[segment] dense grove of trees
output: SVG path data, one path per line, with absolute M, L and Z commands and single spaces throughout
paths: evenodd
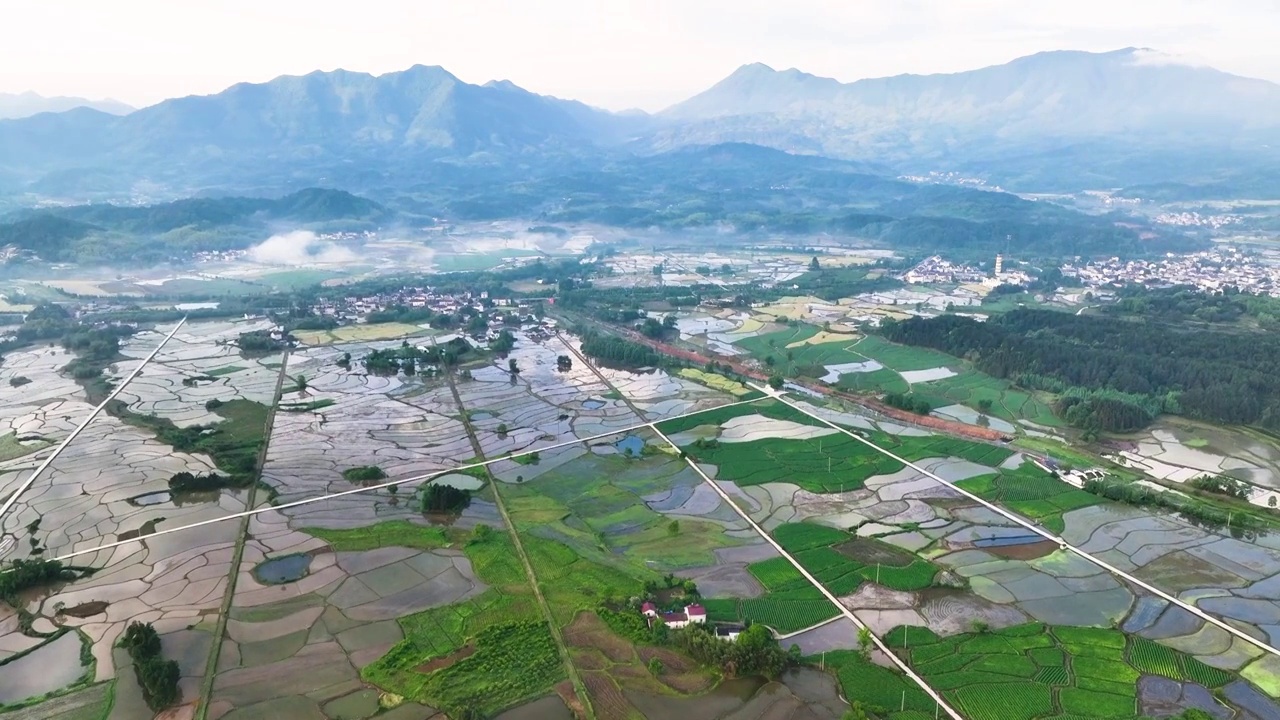
M 1247 501 L 1253 488 L 1247 483 L 1232 477 L 1221 475 L 1204 475 L 1192 479 L 1189 484 L 1194 488 L 1202 491 Z
M 447 484 L 430 484 L 424 489 L 422 497 L 421 511 L 432 513 L 449 513 L 458 512 L 464 509 L 470 504 L 471 494 L 468 490 L 456 488 Z
M 271 330 L 257 330 L 241 333 L 238 338 L 237 344 L 242 355 L 248 358 L 261 357 L 283 351 L 295 341 L 292 337 L 286 334 L 279 338 L 274 338 Z
M 913 393 L 889 393 L 884 396 L 884 402 L 889 406 L 915 413 L 921 415 L 928 415 L 933 409 L 931 403 L 926 399 Z
M 676 331 L 677 325 L 677 320 L 675 315 L 667 315 L 660 321 L 656 318 L 651 316 L 645 317 L 644 321 L 636 329 L 647 337 L 659 340 Z
M 342 474 L 345 480 L 355 483 L 364 483 L 380 481 L 388 478 L 385 472 L 380 466 L 358 466 L 343 470 Z
M 453 366 L 474 352 L 474 348 L 463 338 L 455 337 L 445 344 L 422 348 L 409 344 L 406 340 L 400 347 L 371 351 L 363 360 L 366 370 L 369 374 L 381 376 L 391 376 L 403 372 L 407 375 L 413 375 L 424 365 L 434 365 Z
M 774 679 L 800 658 L 784 650 L 764 625 L 753 625 L 745 629 L 734 642 L 727 642 L 719 638 L 708 628 L 695 624 L 670 634 L 673 644 L 701 663 L 716 667 L 729 676 L 762 676 Z
M 119 341 L 130 336 L 136 331 L 133 326 L 107 322 L 83 323 L 75 319 L 65 307 L 50 303 L 42 303 L 33 308 L 13 334 L 12 338 L 0 342 L 0 353 L 42 342 L 60 341 L 64 348 L 75 353 L 76 357 L 62 370 L 77 380 L 90 380 L 100 377 L 103 369 L 120 358 Z
M 1068 421 L 1090 430 L 1129 430 L 1147 423 L 1157 412 L 1172 412 L 1212 421 L 1280 428 L 1280 374 L 1275 372 L 1275 358 L 1280 356 L 1280 337 L 1208 330 L 1182 330 L 1168 325 L 1040 310 L 1019 309 L 983 322 L 954 316 L 887 322 L 882 331 L 892 341 L 935 349 L 972 360 L 979 370 L 1029 386 L 1066 393 L 1059 406 Z
M 4 572 L 0 574 L 0 599 L 16 608 L 23 605 L 18 599 L 18 594 L 26 590 L 58 582 L 75 580 L 79 574 L 58 561 L 37 559 L 17 559 L 3 567 Z
M 1171 322 L 1200 321 L 1214 323 L 1232 323 L 1247 317 L 1255 319 L 1260 326 L 1267 329 L 1280 328 L 1280 299 L 1262 294 L 1252 294 L 1231 287 L 1217 293 L 1207 293 L 1191 287 L 1149 289 L 1139 285 L 1133 285 L 1120 290 L 1118 302 L 1105 308 L 1111 314 L 1128 315 Z
M 583 336 L 582 351 L 585 355 L 601 361 L 627 367 L 639 367 L 656 366 L 662 364 L 662 356 L 648 346 L 615 336 L 589 332 Z
M 153 626 L 149 623 L 131 622 L 118 644 L 128 652 L 133 661 L 135 672 L 145 700 L 150 708 L 157 712 L 176 703 L 180 695 L 178 684 L 180 677 L 180 669 L 176 661 L 164 659 L 161 653 L 161 641 Z
M 216 490 L 235 486 L 236 481 L 232 478 L 215 473 L 205 474 L 195 474 L 184 471 L 172 476 L 169 481 L 170 490 L 176 492 L 199 492 Z

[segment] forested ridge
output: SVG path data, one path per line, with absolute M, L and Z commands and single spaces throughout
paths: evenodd
M 1091 430 L 1128 430 L 1143 426 L 1162 411 L 1218 422 L 1280 428 L 1280 373 L 1276 373 L 1280 349 L 1280 338 L 1267 334 L 1244 334 L 1201 329 L 1189 330 L 1128 320 L 1020 308 L 985 322 L 950 315 L 886 323 L 882 331 L 891 341 L 940 350 L 972 361 L 979 370 L 1029 388 L 1049 390 L 1061 394 L 1058 410 L 1071 424 Z

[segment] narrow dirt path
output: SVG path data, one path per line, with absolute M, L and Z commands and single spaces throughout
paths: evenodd
M 483 467 L 494 495 L 495 503 L 508 530 L 538 604 L 550 629 L 568 676 L 574 688 L 580 707 L 587 720 L 594 720 L 595 715 L 586 691 L 586 687 L 571 659 L 560 629 L 541 590 L 536 574 L 513 522 L 507 510 L 499 488 L 500 483 L 486 463 Z M 464 406 L 452 372 L 445 372 L 446 378 L 477 460 L 486 461 L 483 449 Z
M 231 562 L 227 585 L 221 605 L 197 705 L 196 720 L 205 720 L 210 702 L 223 640 L 237 585 L 238 575 L 244 552 L 244 547 L 249 533 L 250 515 L 246 515 L 241 520 Z M 258 474 L 263 468 L 270 443 L 277 409 L 282 395 L 283 384 L 286 377 L 290 352 L 286 347 L 283 354 L 280 368 L 264 427 L 263 441 L 257 459 Z M 245 504 L 246 510 L 253 510 L 259 485 L 256 481 L 247 490 Z

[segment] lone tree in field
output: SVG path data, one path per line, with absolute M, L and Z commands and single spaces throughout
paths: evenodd
M 782 376 L 778 375 L 772 375 L 768 381 L 768 385 L 775 390 L 780 390 L 784 384 L 784 380 Z
M 305 395 L 309 386 L 307 379 L 304 374 L 300 374 L 294 378 L 295 390 L 301 395 Z
M 514 375 L 519 373 L 519 368 L 517 362 L 515 358 L 509 358 L 508 363 L 509 372 Z
M 817 257 L 813 256 L 809 264 L 809 271 L 817 271 L 821 269 L 821 267 Z

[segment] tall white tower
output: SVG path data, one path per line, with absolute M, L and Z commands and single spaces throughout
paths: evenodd
M 997 254 L 995 259 L 994 272 L 995 276 L 999 277 L 1002 273 L 1002 267 L 1003 259 L 1001 254 Z

